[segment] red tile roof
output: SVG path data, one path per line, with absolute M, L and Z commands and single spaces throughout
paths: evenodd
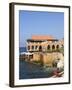
M 53 36 L 49 35 L 33 35 L 31 38 L 31 39 L 36 40 L 54 40 L 55 38 Z

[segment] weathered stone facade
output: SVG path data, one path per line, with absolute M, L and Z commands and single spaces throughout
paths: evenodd
M 64 57 L 62 53 L 57 52 L 45 53 L 36 52 L 36 54 L 34 51 L 33 58 L 32 57 L 31 61 L 40 61 L 41 60 L 44 64 L 48 64 L 50 66 L 54 65 L 53 64 L 54 61 L 55 63 L 55 60 L 64 60 Z
M 55 61 L 58 60 L 64 60 L 64 57 L 62 53 L 58 52 L 59 49 L 61 49 L 61 47 L 64 47 L 64 40 L 63 39 L 61 40 L 56 39 L 50 36 L 40 36 L 42 37 L 38 36 L 33 36 L 32 38 L 27 40 L 27 51 L 33 53 L 32 58 L 30 58 L 30 61 L 40 61 L 44 64 L 49 64 L 47 65 L 52 66 Z
M 27 42 L 27 51 L 31 52 L 30 51 L 32 52 L 33 51 L 37 52 L 35 51 L 41 51 L 39 50 L 44 51 L 51 51 L 49 50 L 53 51 L 51 50 L 57 50 L 64 46 L 64 42 L 62 38 L 62 40 L 58 40 L 48 36 L 48 37 L 45 38 L 44 36 L 42 37 L 41 35 L 41 39 L 39 36 L 39 39 L 37 35 L 37 38 L 35 35 L 34 39 L 32 36 L 32 39 L 28 39 Z

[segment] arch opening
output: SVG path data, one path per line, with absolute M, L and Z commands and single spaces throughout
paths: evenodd
M 42 46 L 39 46 L 39 51 L 42 51 Z
M 54 50 L 55 49 L 55 45 L 52 45 L 52 49 Z
M 48 45 L 47 48 L 47 50 L 50 50 L 50 45 Z

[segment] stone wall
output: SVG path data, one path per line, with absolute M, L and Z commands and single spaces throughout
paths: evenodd
M 52 65 L 54 61 L 59 59 L 60 60 L 64 60 L 64 55 L 63 57 L 62 53 L 57 52 L 47 53 L 43 53 L 35 52 L 33 55 L 33 59 L 30 60 L 33 61 L 40 61 L 41 60 L 44 64 L 48 64 L 49 66 L 53 66 Z

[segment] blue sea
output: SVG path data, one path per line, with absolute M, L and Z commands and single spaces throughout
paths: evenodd
M 26 47 L 19 47 L 19 53 L 23 52 L 27 52 L 27 51 Z
M 53 68 L 45 68 L 41 66 L 31 63 L 27 62 L 23 60 L 20 60 L 19 63 L 19 79 L 27 79 L 40 78 L 48 78 L 52 76 L 53 74 Z M 20 47 L 19 51 L 20 50 L 19 52 L 21 53 L 22 52 L 26 52 L 27 51 L 25 47 Z

